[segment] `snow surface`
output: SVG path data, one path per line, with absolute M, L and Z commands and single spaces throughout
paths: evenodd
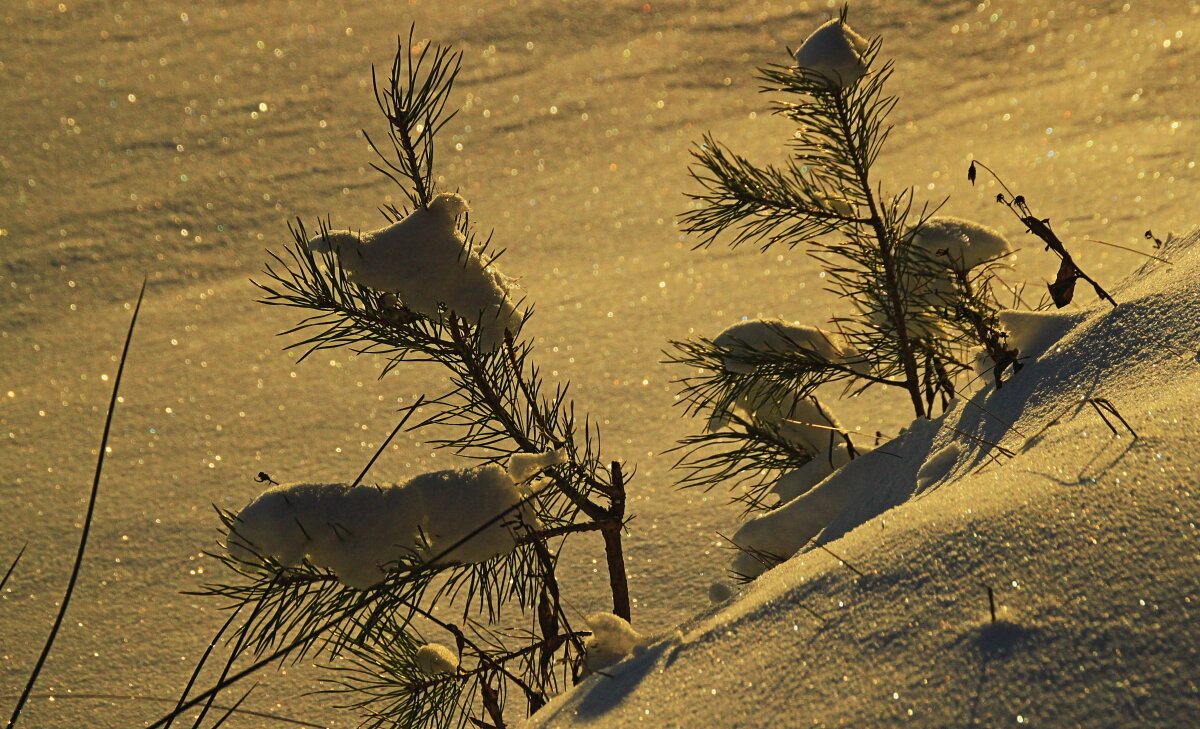
M 916 430 L 851 463 L 811 492 L 841 503 L 838 518 L 818 539 L 832 551 L 806 551 L 760 578 L 736 601 L 699 615 L 634 657 L 568 691 L 536 715 L 525 727 L 636 726 L 776 727 L 781 726 L 931 726 L 1187 726 L 1200 702 L 1196 659 L 1200 645 L 1193 614 L 1200 587 L 1195 550 L 1198 483 L 1190 449 L 1200 431 L 1191 414 L 1200 403 L 1200 317 L 1200 237 L 1200 232 L 1169 246 L 1175 266 L 1159 265 L 1115 289 L 1120 307 L 1094 306 L 1079 326 L 997 392 L 991 385 Z M 1109 431 L 1081 398 L 1104 397 L 1130 418 L 1139 435 Z M 920 470 L 854 467 L 884 451 Z M 787 511 L 808 495 L 773 513 L 810 532 L 814 509 Z M 991 589 L 999 605 L 993 617 L 986 590 Z
M 4 3 L 0 54 L 0 163 L 6 194 L 0 196 L 0 476 L 6 509 L 0 551 L 8 560 L 29 543 L 0 600 L 0 697 L 18 694 L 50 624 L 73 558 L 121 337 L 142 275 L 150 284 L 125 376 L 84 569 L 64 627 L 39 684 L 23 725 L 48 729 L 143 727 L 172 702 L 226 613 L 184 592 L 215 579 L 213 503 L 235 510 L 263 490 L 254 478 L 331 483 L 351 481 L 396 424 L 398 408 L 445 387 L 437 368 L 402 367 L 380 381 L 380 361 L 332 350 L 298 364 L 276 333 L 294 325 L 300 313 L 255 304 L 265 248 L 281 253 L 295 217 L 361 232 L 381 227 L 380 205 L 404 205 L 404 195 L 374 170 L 360 128 L 380 140 L 386 127 L 372 99 L 370 68 L 390 65 L 397 37 L 410 26 L 465 53 L 438 163 L 439 189 L 460 191 L 495 247 L 535 313 L 524 329 L 547 381 L 571 380 L 576 405 L 602 427 L 604 455 L 633 463 L 626 545 L 635 628 L 660 634 L 708 607 L 708 585 L 724 580 L 740 510 L 720 491 L 675 490 L 666 449 L 704 423 L 671 415 L 680 372 L 659 363 L 668 340 L 709 334 L 742 317 L 823 323 L 850 308 L 829 295 L 805 249 L 701 249 L 672 226 L 689 204 L 688 149 L 707 130 L 756 162 L 784 161 L 792 128 L 757 90 L 754 67 L 794 62 L 786 53 L 835 12 L 821 3 L 614 3 L 487 0 L 419 4 L 316 0 L 303 6 L 228 0 L 208 3 Z M 879 610 L 857 603 L 857 579 L 825 553 L 804 554 L 759 580 L 832 566 L 793 595 L 834 619 L 820 634 L 812 616 L 772 608 L 791 588 L 756 585 L 738 605 L 775 639 L 771 649 L 716 663 L 714 644 L 746 623 L 688 624 L 690 665 L 678 693 L 719 718 L 792 716 L 800 711 L 885 715 L 885 724 L 935 725 L 931 715 L 1015 727 L 1017 713 L 1042 726 L 1072 725 L 1046 717 L 1089 696 L 1092 726 L 1186 726 L 1198 710 L 1178 651 L 1195 649 L 1195 628 L 1178 620 L 1194 606 L 1194 489 L 1198 436 L 1190 403 L 1195 338 L 1121 341 L 1120 358 L 1159 364 L 1154 386 L 1112 399 L 1146 439 L 1126 454 L 1091 410 L 1069 411 L 1073 446 L 1055 429 L 1008 466 L 972 476 L 973 493 L 1020 492 L 973 538 L 967 501 L 910 545 L 888 540 L 896 519 L 951 488 L 943 485 L 833 551 L 874 570 Z M 1002 189 L 986 176 L 966 182 L 969 160 L 986 161 L 1056 229 L 1082 267 L 1109 288 L 1144 259 L 1083 240 L 1090 237 L 1149 250 L 1143 235 L 1193 230 L 1200 187 L 1195 99 L 1200 9 L 1192 0 L 1077 3 L 863 1 L 850 4 L 850 21 L 863 36 L 883 35 L 882 60 L 897 63 L 887 90 L 899 99 L 876 169 L 884 190 L 915 187 L 917 202 L 994 227 L 1021 250 L 1009 283 L 1053 281 L 1057 260 L 993 199 Z M 266 674 L 243 706 L 342 729 L 360 721 L 318 691 L 323 673 L 297 665 Z M 1025 615 L 1055 651 L 1078 650 L 1077 664 L 1056 674 L 1023 652 L 998 655 L 1004 632 L 985 632 L 986 598 L 979 584 L 946 576 L 989 579 L 1006 620 Z M 559 563 L 563 595 L 584 614 L 610 608 L 599 537 L 570 540 Z M 371 470 L 371 480 L 393 482 L 468 464 L 429 445 L 426 434 L 400 433 Z M 841 401 L 822 393 L 847 429 L 894 434 L 911 418 L 907 402 L 884 390 Z M 813 685 L 771 694 L 752 709 L 734 699 L 769 685 L 762 675 Z M 880 473 L 914 479 L 921 465 L 880 455 Z M 909 693 L 891 696 L 911 683 L 929 711 L 907 719 Z M 277 728 L 275 720 L 235 714 L 225 726 Z M 862 500 L 864 514 L 900 497 L 872 490 Z M 1061 385 L 1079 392 L 1104 379 L 1092 372 Z M 1069 483 L 1051 497 L 1036 487 L 1049 476 Z M 1086 286 L 1065 312 L 1095 306 Z M 977 469 L 973 458 L 956 465 L 950 479 Z M 846 512 L 824 534 L 856 526 Z M 1029 418 L 1050 417 L 1032 400 Z

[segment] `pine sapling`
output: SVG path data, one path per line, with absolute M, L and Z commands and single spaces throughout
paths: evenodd
M 227 665 L 212 688 L 194 693 L 190 682 L 174 711 L 153 726 L 167 726 L 183 712 L 210 704 L 220 692 L 276 661 L 308 655 L 349 659 L 331 667 L 333 689 L 364 714 L 364 727 L 472 724 L 496 727 L 539 708 L 562 687 L 582 677 L 588 648 L 565 610 L 556 568 L 564 540 L 578 534 L 600 531 L 604 541 L 614 613 L 628 622 L 631 607 L 621 542 L 626 516 L 626 480 L 620 462 L 601 459 L 595 421 L 577 413 L 565 383 L 547 384 L 533 358 L 533 344 L 520 333 L 532 313 L 498 269 L 489 236 L 476 236 L 464 196 L 435 188 L 435 137 L 454 114 L 446 110 L 462 54 L 427 44 L 418 52 L 411 33 L 398 47 L 388 81 L 375 80 L 376 99 L 389 125 L 387 146 L 370 143 L 381 159 L 374 167 L 400 186 L 412 208 L 384 207 L 385 227 L 370 233 L 333 230 L 325 220 L 312 231 L 301 220 L 290 226 L 294 244 L 266 266 L 262 304 L 302 309 L 304 318 L 288 332 L 304 358 L 320 350 L 342 348 L 384 359 L 382 376 L 413 361 L 436 363 L 447 370 L 450 390 L 417 399 L 354 480 L 343 483 L 279 483 L 263 472 L 257 480 L 271 486 L 240 511 L 218 510 L 225 542 L 214 554 L 233 577 L 202 586 L 197 593 L 220 599 L 242 615 L 229 629 Z M 424 440 L 474 462 L 468 467 L 421 474 L 397 485 L 372 482 L 367 474 L 398 431 L 433 427 L 437 434 Z M 535 626 L 513 633 L 515 620 L 535 612 Z M 235 672 L 232 663 L 248 654 L 260 659 Z
M 794 64 L 759 69 L 765 91 L 780 94 L 773 111 L 796 124 L 788 161 L 779 165 L 757 165 L 707 135 L 693 152 L 692 175 L 701 190 L 690 195 L 694 207 L 681 216 L 682 226 L 704 248 L 725 237 L 732 247 L 754 242 L 764 251 L 776 246 L 807 246 L 823 268 L 826 282 L 851 311 L 834 316 L 828 330 L 776 320 L 752 320 L 736 324 L 714 338 L 676 342 L 668 360 L 693 369 L 682 381 L 682 400 L 690 414 L 708 416 L 707 430 L 680 442 L 684 484 L 710 488 L 719 483 L 741 490 L 750 508 L 763 508 L 780 474 L 795 474 L 789 494 L 801 493 L 858 452 L 827 406 L 814 399 L 819 387 L 840 383 L 851 396 L 873 386 L 897 387 L 907 395 L 916 417 L 928 417 L 951 401 L 976 349 L 991 357 L 999 386 L 1005 368 L 1019 369 L 1016 350 L 1008 346 L 994 314 L 1001 308 L 992 291 L 996 270 L 1011 252 L 999 234 L 969 221 L 935 216 L 936 206 L 916 205 L 912 189 L 886 194 L 873 169 L 890 131 L 886 119 L 898 100 L 884 92 L 893 64 L 879 61 L 880 39 L 866 40 L 848 26 L 845 10 L 811 34 L 793 55 Z M 800 470 L 820 460 L 831 464 L 824 475 Z M 812 431 L 823 429 L 824 439 L 813 438 Z

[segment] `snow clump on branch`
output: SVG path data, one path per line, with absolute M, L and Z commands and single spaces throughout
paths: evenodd
M 415 662 L 425 675 L 434 676 L 440 674 L 457 673 L 459 662 L 457 657 L 446 645 L 432 643 L 421 646 L 415 653 Z
M 796 63 L 803 69 L 822 75 L 836 86 L 851 86 L 867 72 L 866 57 L 870 47 L 870 42 L 855 32 L 841 18 L 835 18 L 822 25 L 805 40 L 795 54 Z
M 612 613 L 598 612 L 586 617 L 586 624 L 593 634 L 584 641 L 585 653 L 585 664 L 589 670 L 598 671 L 618 662 L 627 656 L 648 644 L 649 640 L 637 631 L 624 619 Z
M 735 324 L 727 328 L 713 340 L 713 344 L 726 350 L 722 363 L 726 371 L 739 374 L 751 374 L 756 367 L 755 358 L 764 353 L 778 353 L 804 351 L 814 358 L 837 364 L 853 365 L 859 354 L 834 334 L 812 326 L 785 322 L 778 319 L 752 319 Z
M 504 329 L 516 334 L 523 319 L 508 296 L 509 280 L 486 263 L 477 251 L 471 250 L 455 222 L 456 217 L 470 211 L 465 199 L 455 193 L 440 193 L 424 208 L 415 210 L 402 220 L 380 230 L 358 233 L 346 230 L 330 231 L 309 239 L 308 248 L 315 253 L 332 251 L 337 254 L 342 267 L 357 284 L 377 290 L 396 293 L 408 308 L 435 320 L 440 319 L 440 304 L 472 324 L 479 321 L 483 346 L 491 351 L 502 342 Z
M 721 365 L 727 372 L 738 374 L 754 374 L 763 355 L 790 353 L 800 353 L 816 363 L 834 364 L 854 372 L 865 372 L 870 368 L 856 349 L 834 334 L 812 326 L 784 322 L 777 319 L 753 319 L 730 326 L 714 339 L 712 344 L 725 350 Z M 835 432 L 840 426 L 836 418 L 813 397 L 797 398 L 794 393 L 780 392 L 780 388 L 767 381 L 753 382 L 741 391 L 733 404 L 735 412 L 715 411 L 710 418 L 707 430 L 714 431 L 728 424 L 731 416 L 739 412 L 763 427 L 773 430 L 811 454 L 828 454 Z
M 966 272 L 986 263 L 1000 259 L 1013 252 L 1003 235 L 991 228 L 975 222 L 951 216 L 932 216 L 914 231 L 913 246 L 946 268 L 956 272 Z
M 344 483 L 301 483 L 278 485 L 263 492 L 238 514 L 229 532 L 228 549 L 231 557 L 250 564 L 271 556 L 285 566 L 298 566 L 306 556 L 313 565 L 332 570 L 343 584 L 363 590 L 383 580 L 387 569 L 406 559 L 421 561 L 436 559 L 436 565 L 479 563 L 512 553 L 518 542 L 520 524 L 533 529 L 539 525 L 530 504 L 516 505 L 540 489 L 543 484 L 517 484 L 501 466 L 489 465 L 478 468 L 429 472 L 402 484 L 352 486 Z M 522 471 L 527 481 L 539 469 L 525 464 Z M 504 516 L 472 536 L 473 532 L 500 515 Z

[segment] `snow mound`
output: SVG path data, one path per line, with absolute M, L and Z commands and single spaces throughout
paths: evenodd
M 456 193 L 441 193 L 425 208 L 416 210 L 400 221 L 382 229 L 363 233 L 341 230 L 318 235 L 307 241 L 312 252 L 335 252 L 343 268 L 356 283 L 377 290 L 397 293 L 408 308 L 435 320 L 441 317 L 441 305 L 470 322 L 479 321 L 483 346 L 492 350 L 502 342 L 505 328 L 514 334 L 519 330 L 522 319 L 509 297 L 508 279 L 487 265 L 477 251 L 471 250 L 455 223 L 455 218 L 469 210 L 466 201 Z
M 771 493 L 777 494 L 779 506 L 785 504 L 806 493 L 823 480 L 850 461 L 849 453 L 844 443 L 838 443 L 832 450 L 823 454 L 797 469 L 782 474 L 772 487 Z
M 959 444 L 955 442 L 946 445 L 928 458 L 917 473 L 916 482 L 916 490 L 919 494 L 943 479 L 951 472 L 956 463 L 961 451 Z
M 1002 328 L 1008 332 L 1008 345 L 1017 349 L 1021 358 L 1037 358 L 1078 324 L 1086 318 L 1086 313 L 1080 312 L 1003 310 L 998 313 L 998 318 Z
M 806 540 L 774 522 L 791 510 L 791 530 L 820 531 L 818 511 L 836 516 L 815 538 L 836 553 L 804 549 L 748 586 L 740 598 L 709 609 L 652 649 L 581 683 L 546 706 L 525 725 L 530 729 L 576 727 L 706 726 L 714 729 L 793 726 L 969 726 L 1178 727 L 1200 711 L 1195 668 L 1200 640 L 1191 606 L 1200 601 L 1200 570 L 1196 570 L 1197 452 L 1200 398 L 1200 316 L 1200 249 L 1198 233 L 1165 248 L 1175 266 L 1156 265 L 1112 290 L 1120 306 L 1096 305 L 998 391 L 990 386 L 959 400 L 941 419 L 916 423 L 900 437 L 875 449 L 755 524 L 792 547 Z M 1137 430 L 1137 438 L 1115 421 L 1111 431 L 1084 398 L 1104 398 Z
M 233 558 L 251 563 L 270 556 L 285 566 L 297 566 L 306 556 L 312 564 L 332 570 L 343 584 L 363 590 L 383 580 L 387 569 L 405 559 L 436 559 L 440 565 L 478 563 L 511 553 L 516 545 L 518 522 L 533 526 L 537 522 L 528 506 L 512 509 L 529 491 L 518 486 L 500 466 L 490 465 L 475 469 L 448 470 L 422 474 L 403 484 L 353 486 L 341 483 L 301 483 L 277 485 L 263 492 L 238 514 L 229 536 L 228 551 Z M 515 513 L 471 534 L 498 515 L 511 510 Z
M 925 253 L 931 260 L 939 262 L 948 269 L 965 272 L 985 263 L 1002 258 L 1010 254 L 1012 250 L 1007 240 L 998 231 L 976 222 L 949 216 L 932 216 L 918 228 L 913 237 L 913 247 Z
M 612 613 L 598 612 L 587 617 L 586 622 L 592 633 L 585 641 L 584 645 L 586 652 L 585 664 L 591 671 L 599 671 L 619 661 L 647 643 L 647 639 L 639 633 L 624 619 Z

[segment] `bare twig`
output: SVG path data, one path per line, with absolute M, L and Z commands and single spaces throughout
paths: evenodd
M 609 526 L 602 529 L 611 590 L 615 614 L 631 623 L 631 613 L 629 592 L 624 563 L 621 532 L 625 516 L 626 497 L 621 463 L 613 460 L 611 467 L 613 494 L 607 517 Z
M 422 395 L 410 406 L 404 409 L 404 414 L 402 418 L 389 435 L 384 440 L 374 454 L 369 460 L 360 473 L 351 485 L 351 488 L 358 486 L 376 461 L 387 447 L 395 436 L 403 427 L 414 413 L 424 403 L 424 396 Z
M 28 545 L 27 541 L 19 551 L 2 579 L 0 579 L 0 590 L 3 590 L 4 587 L 20 561 Z

